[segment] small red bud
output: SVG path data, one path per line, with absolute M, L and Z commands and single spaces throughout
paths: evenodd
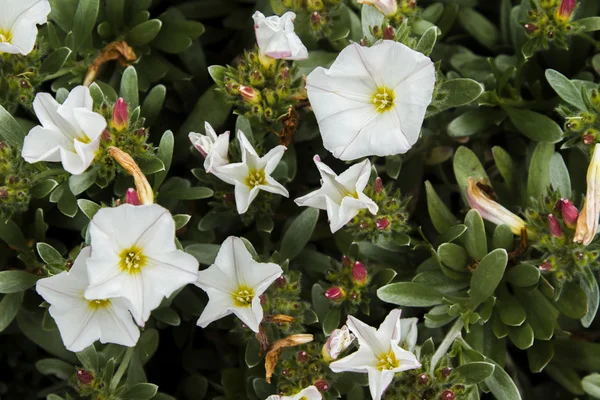
M 276 283 L 277 287 L 282 288 L 286 285 L 287 281 L 286 277 L 283 275 L 276 279 Z
M 382 231 L 388 228 L 390 225 L 391 224 L 389 220 L 385 217 L 381 218 L 376 221 L 376 228 L 381 231 Z
M 570 200 L 566 199 L 561 199 L 559 202 L 562 215 L 563 219 L 565 223 L 569 228 L 573 228 L 576 226 L 579 213 L 577 209 Z
M 266 304 L 266 296 L 265 294 L 261 294 L 259 297 L 260 303 L 262 305 Z
M 351 260 L 348 256 L 344 255 L 342 257 L 342 265 L 346 267 L 348 267 L 352 265 L 352 261 Z
M 524 26 L 524 27 L 528 33 L 533 33 L 539 28 L 534 24 L 526 23 Z
M 363 263 L 359 261 L 356 261 L 353 266 L 352 271 L 352 278 L 354 282 L 354 283 L 362 285 L 366 283 L 368 274 Z
M 448 377 L 452 372 L 452 368 L 448 367 L 444 368 L 443 368 L 441 372 L 444 377 Z
M 324 379 L 320 379 L 314 382 L 314 386 L 321 392 L 327 391 L 329 389 L 329 385 L 327 381 Z
M 256 103 L 260 101 L 259 96 L 256 90 L 251 87 L 243 85 L 239 85 L 239 92 L 243 99 L 247 102 L 252 103 Z
M 315 25 L 319 25 L 321 22 L 321 17 L 319 13 L 315 11 L 315 12 L 312 13 L 310 19 L 311 19 L 311 23 Z
M 543 263 L 539 265 L 539 269 L 542 271 L 550 271 L 552 268 L 552 264 L 550 262 L 546 261 L 543 262 Z
M 453 391 L 451 390 L 444 390 L 441 395 L 440 398 L 442 400 L 453 400 L 455 399 L 455 395 Z
M 593 135 L 589 134 L 586 134 L 582 136 L 582 141 L 585 145 L 589 145 L 593 144 L 595 139 Z
M 111 136 L 109 131 L 105 129 L 102 133 L 101 139 L 106 141 L 110 140 Z
M 420 384 L 424 385 L 428 384 L 429 380 L 429 375 L 425 373 L 423 373 L 418 376 L 418 380 Z
M 553 214 L 549 214 L 548 217 L 548 224 L 549 230 L 551 235 L 555 237 L 562 237 L 563 233 L 559 223 L 557 219 Z
M 325 293 L 325 297 L 330 300 L 339 300 L 344 298 L 345 294 L 343 290 L 339 287 L 332 287 L 328 289 L 327 289 Z
M 137 205 L 141 205 L 141 202 L 137 193 L 135 189 L 133 188 L 129 188 L 126 193 L 125 197 L 125 201 L 128 205 L 129 204 L 137 206 Z
M 94 379 L 94 377 L 92 373 L 88 371 L 83 369 L 79 369 L 77 372 L 77 377 L 80 382 L 85 385 L 87 385 L 91 384 Z
M 299 351 L 297 355 L 297 358 L 298 362 L 302 363 L 306 363 L 308 360 L 308 353 L 305 351 Z
M 374 189 L 375 193 L 379 194 L 380 193 L 383 191 L 384 187 L 381 178 L 377 177 L 375 181 Z
M 119 98 L 115 104 L 113 108 L 113 113 L 111 122 L 111 126 L 118 131 L 121 131 L 127 128 L 128 124 L 128 110 L 127 105 L 123 98 Z
M 388 40 L 394 40 L 395 36 L 395 31 L 393 27 L 389 25 L 383 30 L 383 39 Z

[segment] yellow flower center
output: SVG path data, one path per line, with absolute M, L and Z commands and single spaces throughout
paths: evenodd
M 119 264 L 122 271 L 125 271 L 131 274 L 135 274 L 139 273 L 141 269 L 146 265 L 147 261 L 147 257 L 142 253 L 142 249 L 134 245 L 131 247 L 122 251 L 120 255 L 120 262 Z
M 266 183 L 266 178 L 264 170 L 251 170 L 246 178 L 246 185 L 251 188 L 261 185 L 265 185 L 267 182 Z
M 382 371 L 383 370 L 391 370 L 397 368 L 400 364 L 400 363 L 397 359 L 393 351 L 389 351 L 391 352 L 381 354 L 378 358 L 378 362 L 377 366 L 378 370 Z
M 254 290 L 244 285 L 240 285 L 236 290 L 231 293 L 234 303 L 236 307 L 250 307 L 253 299 L 255 295 Z
M 8 43 L 12 41 L 12 32 L 9 30 L 7 31 L 0 28 L 0 43 Z
M 372 97 L 372 101 L 375 106 L 376 110 L 381 113 L 388 111 L 394 106 L 395 95 L 393 90 L 388 88 L 384 86 L 379 86 L 375 92 Z
M 91 142 L 91 140 L 87 135 L 83 135 L 83 137 L 77 137 L 75 140 L 82 143 L 87 144 Z
M 94 310 L 98 309 L 99 308 L 103 308 L 108 307 L 111 303 L 112 302 L 108 299 L 100 299 L 96 300 L 89 300 L 88 303 L 88 307 Z

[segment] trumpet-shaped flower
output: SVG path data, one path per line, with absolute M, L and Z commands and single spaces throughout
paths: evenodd
M 168 297 L 175 291 L 187 284 L 195 282 L 198 275 L 198 262 L 194 257 L 176 248 L 175 241 L 175 223 L 169 211 L 157 204 L 139 205 L 124 204 L 114 208 L 103 208 L 96 213 L 91 222 L 89 230 L 92 249 L 91 257 L 87 261 L 90 285 L 84 294 L 87 300 L 103 299 L 122 296 L 132 303 L 132 313 L 137 323 L 142 327 L 148 319 L 152 310 L 158 307 L 164 297 Z
M 289 193 L 283 186 L 272 178 L 271 174 L 275 169 L 279 163 L 287 147 L 281 145 L 277 146 L 269 151 L 265 156 L 259 157 L 255 150 L 241 130 L 238 130 L 237 138 L 239 142 L 242 153 L 242 162 L 229 164 L 219 167 L 215 167 L 215 176 L 226 182 L 235 186 L 235 197 L 238 214 L 242 214 L 246 212 L 252 202 L 261 190 L 289 197 Z
M 392 16 L 397 13 L 398 7 L 397 0 L 357 0 L 357 3 L 362 4 L 367 4 L 375 7 L 382 13 L 387 16 Z
M 263 317 L 263 311 L 259 298 L 276 279 L 281 276 L 283 271 L 279 265 L 272 263 L 261 263 L 254 261 L 250 253 L 246 248 L 243 241 L 239 237 L 230 236 L 222 244 L 214 263 L 208 269 L 200 271 L 196 284 L 208 294 L 210 300 L 196 323 L 202 327 L 206 327 L 210 323 L 233 313 L 247 326 L 255 332 L 259 332 L 259 326 Z
M 341 329 L 336 329 L 332 331 L 327 341 L 322 349 L 322 355 L 325 360 L 329 361 L 337 359 L 341 352 L 348 348 L 352 343 L 355 340 L 355 336 L 351 333 L 345 324 Z
M 37 37 L 37 24 L 43 24 L 47 22 L 47 17 L 51 10 L 50 4 L 48 0 L 0 0 L 0 53 L 8 53 L 26 55 L 32 51 Z
M 579 242 L 588 245 L 592 242 L 597 232 L 600 213 L 600 144 L 596 144 L 593 153 L 588 169 L 586 179 L 587 187 L 585 200 L 581 211 L 577 219 L 577 223 L 574 238 L 574 242 Z
M 418 139 L 425 112 L 431 100 L 435 81 L 435 69 L 431 60 L 422 54 L 398 42 L 388 40 L 384 40 L 370 47 L 363 47 L 355 42 L 342 50 L 330 69 L 318 67 L 308 75 L 306 85 L 309 100 L 318 122 L 325 148 L 337 158 L 344 160 L 352 160 L 370 155 L 386 156 L 407 152 Z
M 400 335 L 399 346 L 406 350 L 412 352 L 415 348 L 418 337 L 418 327 L 417 329 L 418 318 L 400 318 Z
M 381 399 L 382 394 L 393 379 L 395 373 L 417 368 L 421 366 L 414 354 L 399 347 L 398 344 L 401 338 L 401 325 L 400 320 L 401 310 L 397 309 L 391 311 L 377 330 L 352 316 L 348 317 L 347 325 L 356 336 L 359 343 L 359 350 L 329 365 L 332 371 L 337 373 L 346 372 L 368 373 L 369 387 L 373 400 Z
M 228 164 L 228 150 L 230 133 L 227 131 L 220 135 L 217 135 L 215 131 L 209 123 L 205 121 L 205 135 L 193 132 L 189 133 L 189 138 L 193 146 L 205 157 L 204 166 L 206 172 L 215 174 L 216 167 L 224 166 Z
M 82 174 L 92 163 L 99 147 L 101 136 L 107 124 L 105 119 L 99 114 L 92 111 L 93 101 L 88 88 L 84 86 L 78 86 L 71 91 L 62 105 L 57 102 L 49 93 L 38 93 L 33 103 L 33 108 L 41 124 L 32 128 L 24 139 L 22 155 L 26 162 L 33 163 L 41 161 L 62 162 L 63 168 L 68 172 L 74 175 Z
M 308 58 L 308 51 L 294 31 L 293 19 L 297 16 L 292 12 L 287 12 L 280 17 L 276 16 L 264 17 L 266 16 L 257 10 L 253 16 L 257 43 L 261 54 L 275 59 L 300 60 Z
M 512 232 L 517 235 L 521 234 L 522 229 L 526 227 L 525 222 L 519 217 L 501 205 L 489 198 L 479 187 L 473 177 L 469 177 L 466 193 L 467 200 L 470 207 L 476 210 L 480 213 L 482 218 L 498 225 L 506 224 L 510 227 Z
M 266 400 L 321 400 L 322 396 L 318 389 L 314 386 L 310 386 L 291 396 L 270 395 Z
M 312 207 L 327 211 L 331 231 L 334 233 L 353 219 L 361 209 L 367 209 L 375 216 L 379 210 L 377 204 L 363 193 L 369 179 L 371 168 L 369 159 L 350 167 L 339 176 L 320 160 L 319 156 L 315 154 L 314 161 L 321 175 L 322 188 L 294 200 L 298 205 Z
M 51 277 L 42 279 L 37 282 L 36 291 L 50 304 L 49 312 L 57 325 L 65 347 L 71 351 L 77 352 L 82 350 L 98 340 L 104 343 L 114 343 L 130 347 L 136 344 L 140 335 L 139 330 L 133 321 L 129 310 L 131 306 L 128 301 L 121 297 L 87 300 L 84 296 L 84 292 L 88 285 L 88 277 L 86 269 L 86 262 L 89 258 L 91 249 L 87 247 L 82 249 L 70 270 Z

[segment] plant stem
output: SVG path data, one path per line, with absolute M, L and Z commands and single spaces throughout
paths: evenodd
M 430 374 L 433 374 L 437 364 L 441 359 L 447 352 L 450 347 L 457 338 L 461 336 L 461 332 L 464 325 L 462 318 L 459 317 L 456 321 L 452 327 L 448 332 L 446 336 L 440 345 L 436 350 L 431 360 L 430 370 Z
M 133 354 L 135 348 L 133 347 L 128 348 L 120 365 L 118 369 L 111 380 L 110 385 L 110 392 L 113 392 L 117 387 L 128 366 Z

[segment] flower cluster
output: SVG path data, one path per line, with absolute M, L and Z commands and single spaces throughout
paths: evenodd
M 282 0 L 281 3 L 284 8 L 299 14 L 299 23 L 302 28 L 306 29 L 316 38 L 325 38 L 330 36 L 335 26 L 335 20 L 339 18 L 341 10 L 340 5 L 344 2 L 341 0 Z
M 580 28 L 576 21 L 572 21 L 577 5 L 577 0 L 543 0 L 534 4 L 534 8 L 530 9 L 528 13 L 528 22 L 524 24 L 525 30 L 532 39 L 532 47 L 537 49 L 548 48 L 550 41 L 563 48 L 567 48 L 568 37 L 576 33 Z
M 582 97 L 586 106 L 586 110 L 575 110 L 570 107 L 562 105 L 557 110 L 565 120 L 565 130 L 568 136 L 565 147 L 584 146 L 592 146 L 600 141 L 600 94 L 596 89 L 584 90 L 582 92 Z
M 29 164 L 25 163 L 16 150 L 4 142 L 0 142 L 0 218 L 2 218 L 27 210 L 31 197 L 31 189 L 34 183 L 35 172 L 35 168 Z

